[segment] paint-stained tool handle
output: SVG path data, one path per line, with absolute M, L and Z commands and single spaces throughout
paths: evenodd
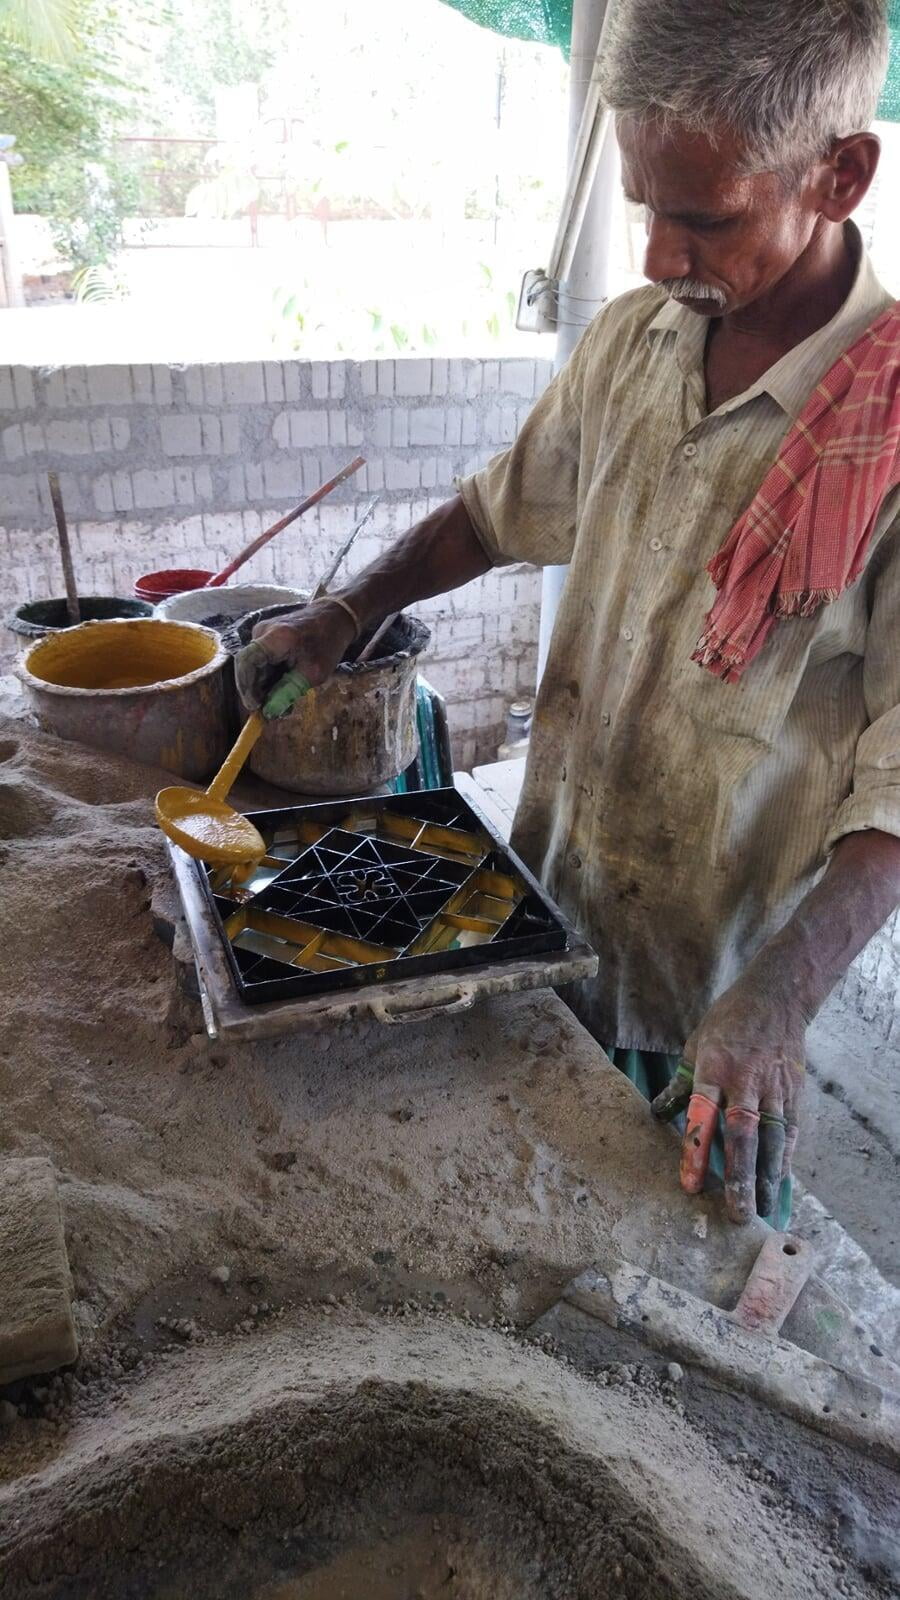
M 299 699 L 310 692 L 312 685 L 303 674 L 295 670 L 291 670 L 281 679 L 264 704 L 262 710 L 262 716 L 266 721 L 277 720 L 287 715 Z
M 81 622 L 81 612 L 74 571 L 67 525 L 58 476 L 56 472 L 50 471 L 48 475 L 49 492 L 58 534 L 67 602 L 67 612 L 70 624 L 77 625 Z
M 246 547 L 226 566 L 209 579 L 205 587 L 222 586 L 244 564 L 271 540 L 329 494 L 365 464 L 365 457 L 358 456 L 337 474 L 319 487 L 299 505 L 264 531 Z

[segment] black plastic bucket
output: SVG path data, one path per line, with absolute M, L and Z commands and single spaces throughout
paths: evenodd
M 5 618 L 5 625 L 10 632 L 31 639 L 42 637 L 48 633 L 63 630 L 71 626 L 65 597 L 23 603 Z M 79 598 L 82 622 L 153 617 L 154 606 L 142 600 L 130 598 L 86 596 Z

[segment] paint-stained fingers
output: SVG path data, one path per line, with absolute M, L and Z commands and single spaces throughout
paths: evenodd
M 786 1123 L 779 1106 L 761 1110 L 759 1128 L 756 1179 L 756 1208 L 760 1216 L 768 1219 L 774 1215 L 777 1208 L 783 1172 L 786 1143 Z
M 686 1125 L 681 1147 L 680 1180 L 682 1188 L 689 1194 L 697 1194 L 702 1191 L 707 1171 L 710 1152 L 718 1123 L 721 1092 L 716 1085 L 695 1084 L 687 1106 Z
M 758 1110 L 740 1106 L 729 1106 L 725 1113 L 725 1190 L 726 1208 L 731 1221 L 737 1224 L 746 1224 L 756 1213 L 756 1179 L 760 1114 Z
M 651 1104 L 652 1114 L 660 1120 L 668 1123 L 687 1108 L 693 1087 L 694 1070 L 687 1062 L 682 1061 L 667 1085 L 656 1097 Z

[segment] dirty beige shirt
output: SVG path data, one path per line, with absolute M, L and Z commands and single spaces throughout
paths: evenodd
M 738 685 L 722 683 L 690 660 L 714 593 L 705 567 L 755 493 L 816 382 L 890 301 L 863 254 L 854 287 L 835 319 L 773 366 L 754 386 L 707 415 L 703 366 L 706 322 L 649 287 L 621 296 L 596 317 L 568 365 L 539 401 L 513 447 L 460 486 L 464 501 L 492 562 L 571 563 L 537 707 L 513 844 L 600 954 L 599 978 L 580 987 L 575 1006 L 598 1040 L 623 1046 L 674 1051 L 762 943 L 781 927 L 823 867 L 829 848 L 848 831 L 876 828 L 900 835 L 900 494 L 884 503 L 866 570 L 852 589 L 813 617 L 782 622 Z

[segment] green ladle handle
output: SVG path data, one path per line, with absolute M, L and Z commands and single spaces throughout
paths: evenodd
M 303 674 L 295 670 L 291 670 L 282 677 L 262 707 L 262 714 L 266 721 L 280 719 L 289 713 L 297 701 L 309 692 L 312 686 Z

